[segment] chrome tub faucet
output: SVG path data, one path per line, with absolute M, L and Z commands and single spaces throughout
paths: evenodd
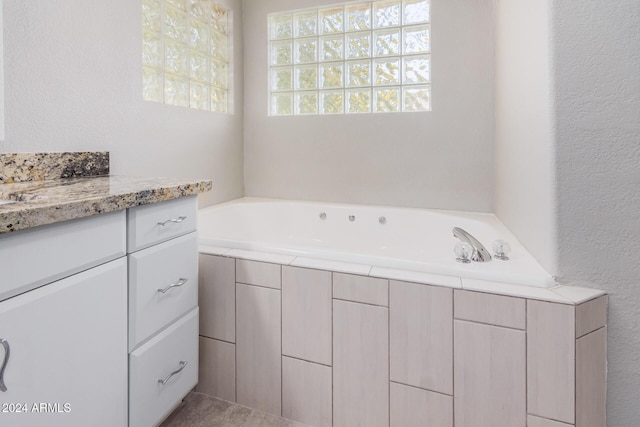
M 474 237 L 469 233 L 463 229 L 458 227 L 454 227 L 452 231 L 453 231 L 453 236 L 464 242 L 465 242 L 472 246 L 473 252 L 471 256 L 471 260 L 477 262 L 486 262 L 491 261 L 492 257 L 488 250 Z

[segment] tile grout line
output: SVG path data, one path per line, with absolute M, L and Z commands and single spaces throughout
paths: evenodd
M 388 367 L 388 412 L 389 426 L 391 426 L 391 285 L 388 281 L 387 292 L 387 300 L 388 304 L 387 309 L 387 338 L 388 340 L 387 345 Z
M 453 426 L 455 426 L 455 416 L 456 412 L 455 410 L 456 406 L 455 389 L 455 377 L 456 379 L 455 370 L 455 307 L 455 296 L 457 292 L 452 290 L 451 295 L 451 322 L 452 340 L 451 344 L 452 350 L 452 367 L 451 365 L 452 373 L 452 416 Z
M 334 277 L 335 273 L 333 271 L 330 276 L 331 278 L 331 328 L 331 364 L 332 362 L 331 371 L 331 427 L 335 424 L 334 418 L 335 414 L 334 403 L 334 364 L 335 366 L 334 349 L 334 302 L 333 293 Z
M 235 314 L 234 319 L 234 332 L 236 344 L 234 347 L 234 354 L 235 376 L 234 380 L 235 386 L 235 401 L 237 404 L 238 398 L 238 353 L 237 344 L 238 340 L 237 331 L 238 333 L 237 326 L 238 311 L 237 308 L 238 307 L 237 300 L 237 259 L 233 257 L 233 263 L 234 267 L 233 272 L 234 279 L 233 283 L 234 289 L 234 310 Z
M 529 300 L 525 298 L 525 362 L 525 425 L 529 424 L 528 423 L 529 403 L 528 397 L 529 387 L 529 356 L 528 352 L 529 348 L 529 323 L 528 319 L 529 305 Z
M 283 280 L 283 267 L 281 264 L 279 268 L 280 276 L 279 284 L 280 286 L 280 329 L 280 365 L 281 370 L 280 383 L 281 390 L 280 391 L 280 416 L 283 416 L 284 398 L 284 391 L 283 380 L 284 376 L 283 367 Z

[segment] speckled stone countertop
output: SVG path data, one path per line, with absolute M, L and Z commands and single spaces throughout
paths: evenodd
M 0 164 L 5 172 L 11 169 L 21 171 L 20 179 L 0 173 L 3 178 L 0 182 L 11 182 L 0 184 L 0 201 L 8 200 L 14 203 L 0 204 L 0 234 L 13 232 L 43 225 L 100 214 L 192 195 L 211 190 L 213 181 L 163 178 L 147 178 L 103 175 L 105 171 L 104 164 L 98 168 L 91 162 L 87 162 L 85 157 L 81 164 L 89 165 L 85 177 L 81 170 L 70 174 L 71 178 L 48 179 L 53 175 L 47 174 L 46 180 L 29 180 L 28 168 L 15 166 L 15 162 L 8 166 L 8 158 L 15 155 L 0 155 Z M 35 165 L 32 170 L 53 170 Z M 21 161 L 25 158 L 22 154 Z M 76 153 L 80 155 L 88 153 Z M 108 153 L 106 159 L 108 165 Z

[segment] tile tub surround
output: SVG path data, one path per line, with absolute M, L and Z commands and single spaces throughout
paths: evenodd
M 524 427 L 529 423 L 583 427 L 604 427 L 606 392 L 606 340 L 607 296 L 601 292 L 588 290 L 531 292 L 502 283 L 497 292 L 485 291 L 490 283 L 470 283 L 471 290 L 449 286 L 446 280 L 438 284 L 404 274 L 385 271 L 384 277 L 375 276 L 373 269 L 366 275 L 294 266 L 294 259 L 270 258 L 267 253 L 255 254 L 256 261 L 251 259 L 251 252 L 201 247 L 200 264 L 201 350 L 199 391 L 250 406 L 251 401 L 274 401 L 268 412 L 314 426 L 337 426 L 360 425 L 376 426 L 435 425 L 439 427 Z M 250 399 L 240 390 L 253 390 Z M 328 358 L 325 343 L 333 347 Z
M 109 175 L 109 152 L 61 152 L 59 153 L 0 153 L 0 184 L 60 179 L 65 178 Z

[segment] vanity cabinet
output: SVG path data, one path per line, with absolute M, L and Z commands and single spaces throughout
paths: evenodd
M 156 425 L 169 414 L 187 393 L 198 383 L 198 260 L 196 226 L 197 204 L 196 197 L 192 196 L 155 204 L 131 208 L 127 211 L 129 283 L 129 427 L 144 427 Z
M 2 378 L 6 389 L 0 392 L 0 425 L 17 427 L 46 426 L 127 426 L 127 266 L 125 256 L 125 212 L 118 212 L 0 236 L 0 257 L 3 273 L 1 282 L 5 296 L 19 294 L 0 302 L 0 339 L 5 340 L 5 346 L 0 346 L 0 368 L 4 367 Z
M 0 235 L 0 380 L 0 426 L 20 427 L 59 426 L 150 427 L 159 424 L 196 384 L 198 375 L 198 264 L 196 222 L 197 206 L 196 195 Z

